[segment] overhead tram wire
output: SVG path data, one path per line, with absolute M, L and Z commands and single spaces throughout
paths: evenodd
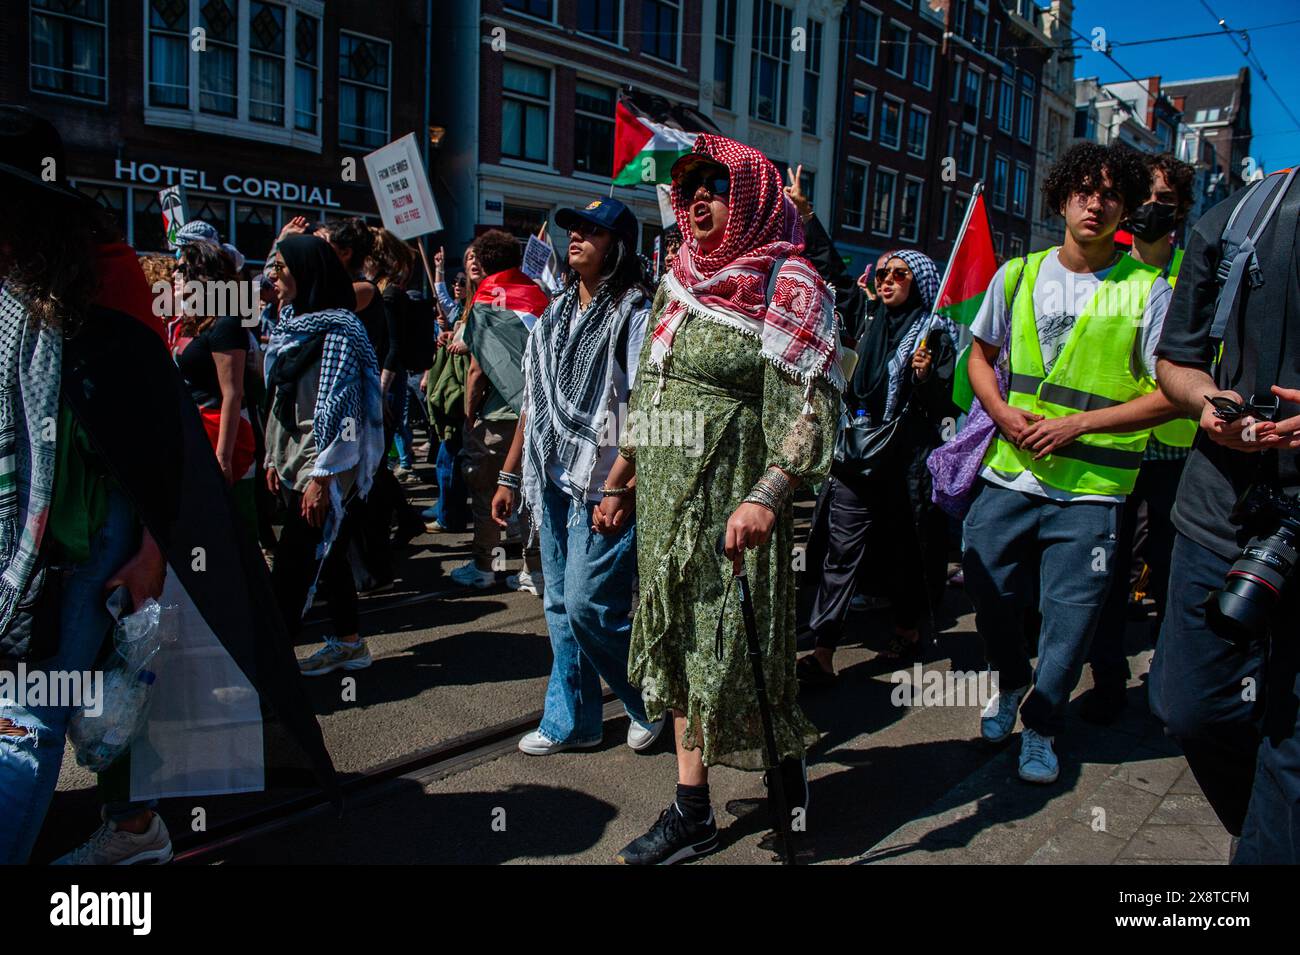
M 1220 17 L 1209 5 L 1205 0 L 1200 0 L 1201 4 L 1223 31 L 1232 41 L 1234 45 L 1250 65 L 1256 69 L 1265 85 L 1274 96 L 1295 125 L 1296 129 L 1300 131 L 1300 121 L 1284 99 L 1273 86 L 1257 55 L 1253 52 L 1248 31 L 1244 29 L 1234 30 L 1228 26 L 1225 19 Z M 1239 42 L 1238 35 L 1245 38 L 1247 45 L 1244 49 Z

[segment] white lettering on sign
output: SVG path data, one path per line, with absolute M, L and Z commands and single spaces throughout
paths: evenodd
M 272 199 L 288 202 L 300 202 L 332 208 L 343 208 L 334 197 L 331 189 L 307 184 L 229 174 L 219 180 L 220 189 L 229 195 Z M 218 191 L 207 172 L 203 170 L 127 160 L 115 159 L 114 179 L 150 185 L 182 185 L 189 189 L 204 191 Z

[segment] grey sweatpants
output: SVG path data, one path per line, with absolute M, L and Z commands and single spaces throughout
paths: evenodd
M 1080 678 L 1112 579 L 1119 504 L 1100 502 L 1062 503 L 983 482 L 964 524 L 965 551 L 963 560 L 966 590 L 975 605 L 977 630 L 984 642 L 988 665 L 998 674 L 997 683 L 1001 691 L 1011 691 L 1032 684 L 1033 689 L 1020 709 L 1024 726 L 1053 737 L 1063 728 L 1065 706 Z M 1025 612 L 1036 596 L 1042 619 L 1036 670 L 1032 670 L 1024 630 Z

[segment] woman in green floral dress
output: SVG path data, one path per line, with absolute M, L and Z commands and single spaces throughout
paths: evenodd
M 758 771 L 766 764 L 762 724 L 736 589 L 728 596 L 729 584 L 741 562 L 750 579 L 777 746 L 783 759 L 799 761 L 817 732 L 796 704 L 792 492 L 800 483 L 820 480 L 829 469 L 843 380 L 837 359 L 835 318 L 829 290 L 804 258 L 798 214 L 785 196 L 779 172 L 760 152 L 722 137 L 701 134 L 693 150 L 673 167 L 673 202 L 685 241 L 657 292 L 641 367 L 623 435 L 622 457 L 609 476 L 606 495 L 593 518 L 598 528 L 621 526 L 633 504 L 627 487 L 635 487 L 640 589 L 629 657 L 629 679 L 641 688 L 651 720 L 673 711 L 678 760 L 678 796 L 649 831 L 620 851 L 620 862 L 663 865 L 710 851 L 717 846 L 717 829 L 709 803 L 707 770 L 714 763 Z

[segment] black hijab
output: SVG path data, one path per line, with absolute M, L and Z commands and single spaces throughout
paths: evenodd
M 333 248 L 324 239 L 306 234 L 293 234 L 281 241 L 278 249 L 296 285 L 295 299 L 291 302 L 295 314 L 304 315 L 329 309 L 343 309 L 356 312 L 356 301 L 352 279 L 347 273 Z
M 858 359 L 851 382 L 851 396 L 859 408 L 865 408 L 874 420 L 879 420 L 884 412 L 889 384 L 888 364 L 889 360 L 916 322 L 926 319 L 930 310 L 923 300 L 918 287 L 918 283 L 914 280 L 906 301 L 896 308 L 889 308 L 881 298 L 871 306 L 872 319 L 868 324 L 857 347 Z

